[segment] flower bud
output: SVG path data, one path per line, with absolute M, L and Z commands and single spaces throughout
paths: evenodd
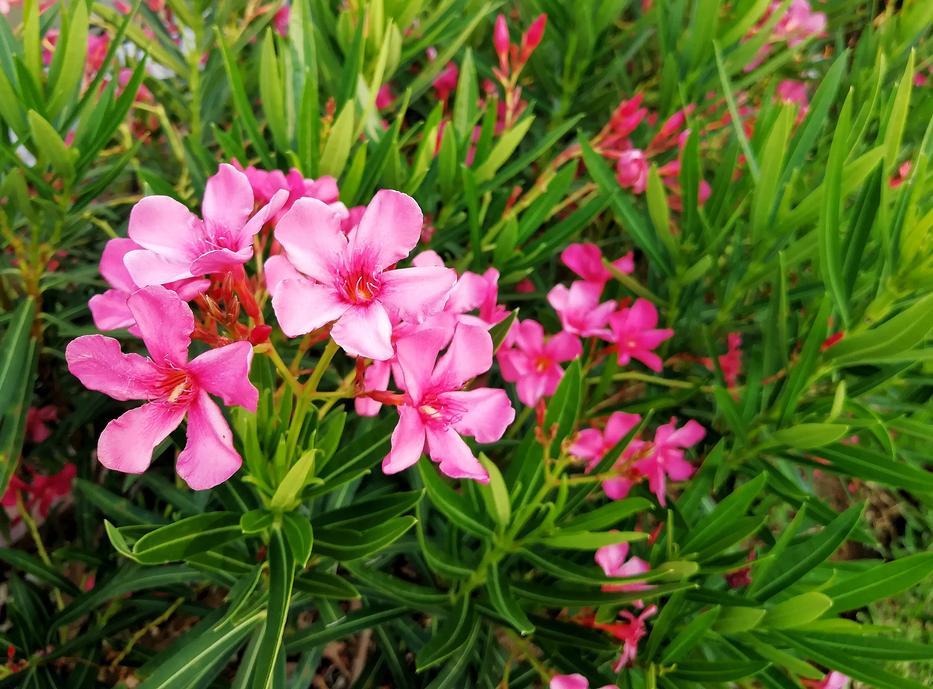
M 622 188 L 630 188 L 634 193 L 639 194 L 643 193 L 646 187 L 648 171 L 648 162 L 645 153 L 639 149 L 629 149 L 621 153 L 617 163 L 617 180 Z
M 535 50 L 542 40 L 547 20 L 547 14 L 541 14 L 532 23 L 524 37 L 523 44 L 524 53 L 527 57 Z
M 493 35 L 493 42 L 494 48 L 501 61 L 503 57 L 508 55 L 510 40 L 508 26 L 504 15 L 500 14 L 496 18 Z

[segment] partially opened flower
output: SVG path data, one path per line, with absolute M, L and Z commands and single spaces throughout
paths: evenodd
M 132 281 L 138 286 L 161 285 L 192 277 L 229 271 L 249 261 L 253 255 L 253 238 L 287 200 L 289 193 L 284 189 L 274 193 L 270 202 L 253 214 L 254 198 L 251 186 L 246 176 L 231 165 L 221 164 L 217 174 L 208 179 L 202 205 L 203 221 L 177 200 L 164 196 L 146 196 L 134 206 L 130 214 L 128 234 L 142 249 L 128 252 L 123 259 Z
M 847 689 L 850 681 L 849 677 L 842 673 L 837 671 L 830 671 L 820 680 L 802 679 L 803 684 L 810 689 Z
M 312 198 L 300 198 L 275 228 L 275 235 L 297 275 L 270 286 L 273 307 L 282 330 L 288 337 L 296 337 L 333 323 L 331 337 L 350 355 L 385 360 L 393 356 L 391 340 L 393 319 L 419 323 L 442 308 L 456 280 L 456 272 L 448 268 L 433 266 L 392 269 L 395 263 L 407 256 L 418 242 L 423 214 L 414 199 L 400 192 L 384 190 L 377 193 L 365 211 L 358 226 L 345 235 L 338 215 L 324 203 Z
M 616 174 L 619 184 L 624 188 L 630 189 L 636 194 L 640 194 L 645 191 L 647 183 L 649 164 L 645 152 L 639 149 L 627 149 L 619 154 L 616 167 Z
M 589 681 L 581 674 L 576 673 L 569 675 L 556 675 L 550 680 L 549 689 L 589 689 Z M 605 685 L 599 689 L 618 689 L 617 685 Z
M 607 421 L 604 431 L 594 428 L 588 428 L 580 431 L 574 442 L 568 449 L 570 454 L 587 462 L 587 470 L 591 469 L 601 461 L 606 454 L 611 450 L 634 428 L 641 422 L 641 415 L 622 412 L 614 412 Z
M 601 289 L 612 277 L 612 273 L 604 266 L 602 251 L 597 245 L 590 243 L 575 243 L 568 246 L 561 254 L 561 261 L 583 280 L 598 285 Z M 623 273 L 628 274 L 634 272 L 634 262 L 633 253 L 631 252 L 612 262 L 614 267 Z
M 609 325 L 612 332 L 611 340 L 615 343 L 619 365 L 627 365 L 633 358 L 640 361 L 654 371 L 661 371 L 663 363 L 660 357 L 652 351 L 664 341 L 673 336 L 673 329 L 656 329 L 658 314 L 656 307 L 649 301 L 639 298 L 629 307 L 624 308 L 609 317 Z
M 238 405 L 255 412 L 259 393 L 248 378 L 253 351 L 249 342 L 240 341 L 208 351 L 188 362 L 188 351 L 194 326 L 193 312 L 178 295 L 160 286 L 150 286 L 137 291 L 126 300 L 150 357 L 122 353 L 118 340 L 100 335 L 82 336 L 69 343 L 65 351 L 69 369 L 87 388 L 101 392 L 117 400 L 145 400 L 146 404 L 131 410 L 107 424 L 98 442 L 98 458 L 107 468 L 128 473 L 141 473 L 150 465 L 153 449 L 187 418 L 187 445 L 178 457 L 176 468 L 180 476 L 194 489 L 210 488 L 228 479 L 240 466 L 242 460 L 233 447 L 231 431 L 220 409 L 209 395 L 218 395 L 226 405 Z
M 616 303 L 611 300 L 600 303 L 600 295 L 602 288 L 594 283 L 583 281 L 574 281 L 569 288 L 562 284 L 555 285 L 547 295 L 548 302 L 558 314 L 564 331 L 582 337 L 592 337 L 611 338 L 611 333 L 607 327 L 608 319 L 615 309 Z
M 293 167 L 287 174 L 279 170 L 266 171 L 252 166 L 241 169 L 250 183 L 254 197 L 254 204 L 261 207 L 272 201 L 277 192 L 284 189 L 289 193 L 286 200 L 271 218 L 272 224 L 277 223 L 283 214 L 300 198 L 306 197 L 315 198 L 330 205 L 339 212 L 348 212 L 344 205 L 339 202 L 339 191 L 336 179 L 331 176 L 322 176 L 317 179 L 304 178 L 300 171 Z
M 139 288 L 133 280 L 124 264 L 124 258 L 129 252 L 143 249 L 130 238 L 115 238 L 108 241 L 103 250 L 99 266 L 100 274 L 112 288 L 101 294 L 92 296 L 88 304 L 97 328 L 101 330 L 110 330 L 127 328 L 133 334 L 138 336 L 139 332 L 135 325 L 135 321 L 127 304 L 128 297 Z M 192 278 L 167 283 L 165 287 L 175 292 L 185 301 L 189 301 L 209 288 L 210 280 Z
M 681 428 L 676 428 L 676 419 L 672 419 L 668 424 L 660 426 L 657 430 L 648 455 L 635 463 L 635 467 L 648 478 L 649 488 L 656 496 L 662 507 L 666 505 L 666 482 L 668 478 L 675 481 L 681 481 L 690 478 L 695 470 L 694 466 L 684 459 L 684 450 L 700 442 L 705 436 L 706 432 L 702 425 L 692 420 L 687 421 Z
M 636 657 L 640 640 L 647 635 L 645 620 L 657 613 L 657 605 L 652 605 L 644 609 L 638 616 L 628 611 L 620 611 L 620 616 L 626 622 L 616 622 L 609 624 L 594 623 L 594 627 L 609 632 L 623 644 L 622 651 L 619 657 L 613 666 L 613 671 L 618 672 L 624 667 L 631 665 Z
M 508 346 L 502 346 L 497 355 L 503 377 L 507 381 L 517 383 L 518 398 L 526 405 L 533 406 L 543 397 L 553 395 L 563 375 L 563 370 L 559 364 L 575 359 L 582 354 L 582 345 L 576 336 L 566 332 L 560 332 L 546 339 L 543 327 L 536 321 L 529 319 L 515 323 L 507 339 Z
M 607 577 L 623 578 L 636 576 L 650 571 L 650 565 L 642 559 L 635 556 L 629 557 L 629 543 L 618 543 L 601 547 L 596 551 L 595 560 Z M 651 589 L 652 586 L 643 582 L 634 581 L 630 583 L 624 583 L 602 584 L 602 591 L 639 591 Z M 643 602 L 639 600 L 634 602 L 637 608 L 643 608 Z
M 402 404 L 398 406 L 399 422 L 392 435 L 390 452 L 383 461 L 383 470 L 390 475 L 414 465 L 425 451 L 439 466 L 441 472 L 454 478 L 469 478 L 484 482 L 489 481 L 487 471 L 478 461 L 461 436 L 472 436 L 479 444 L 498 441 L 516 415 L 505 392 L 499 389 L 485 388 L 463 389 L 468 381 L 489 370 L 492 364 L 492 339 L 483 327 L 458 324 L 451 339 L 449 332 L 439 328 L 426 328 L 398 340 L 396 345 L 398 365 L 405 393 Z M 449 339 L 449 344 L 445 353 L 438 359 L 438 355 Z

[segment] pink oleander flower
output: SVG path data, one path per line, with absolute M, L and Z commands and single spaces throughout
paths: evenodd
M 624 139 L 630 135 L 635 130 L 648 114 L 648 109 L 641 107 L 643 99 L 643 94 L 639 93 L 631 99 L 621 101 L 614 111 L 610 119 L 610 124 L 614 139 Z
M 620 543 L 604 546 L 598 549 L 595 556 L 595 560 L 607 577 L 631 577 L 646 573 L 650 570 L 650 565 L 642 559 L 635 556 L 629 557 L 629 543 Z M 608 592 L 637 591 L 650 590 L 652 586 L 643 582 L 634 581 L 630 583 L 608 584 L 602 584 L 602 590 Z M 634 602 L 635 607 L 640 608 L 644 607 L 643 601 L 639 600 Z
M 910 175 L 912 167 L 912 160 L 907 160 L 899 166 L 897 174 L 890 179 L 889 184 L 890 188 L 897 188 L 903 184 Z
M 154 448 L 187 418 L 187 444 L 177 458 L 176 470 L 192 489 L 208 489 L 228 479 L 241 466 L 241 458 L 233 448 L 231 431 L 220 409 L 209 395 L 217 395 L 227 405 L 238 405 L 255 412 L 259 394 L 248 378 L 253 352 L 250 342 L 240 341 L 207 351 L 189 362 L 188 352 L 194 327 L 194 316 L 189 306 L 176 294 L 160 286 L 148 286 L 127 298 L 127 303 L 150 357 L 122 353 L 118 340 L 100 335 L 81 336 L 68 344 L 65 355 L 69 370 L 89 389 L 101 392 L 119 401 L 146 400 L 144 405 L 130 410 L 107 424 L 98 442 L 98 459 L 106 468 L 127 473 L 140 473 L 148 469 Z
M 248 178 L 230 164 L 221 164 L 218 173 L 208 179 L 202 206 L 205 219 L 200 219 L 179 202 L 167 196 L 149 196 L 138 202 L 130 213 L 128 237 L 144 248 L 126 253 L 124 263 L 134 283 L 140 286 L 160 285 L 207 274 L 226 272 L 244 264 L 253 257 L 253 238 L 287 200 L 288 192 L 281 190 L 275 193 L 271 201 L 253 214 L 254 198 Z
M 630 189 L 636 194 L 642 194 L 646 189 L 649 165 L 646 154 L 641 149 L 627 149 L 619 154 L 616 166 L 616 177 L 621 187 Z
M 583 337 L 598 337 L 606 339 L 611 338 L 611 333 L 606 326 L 609 318 L 615 309 L 616 303 L 612 300 L 600 303 L 601 286 L 588 281 L 574 281 L 569 288 L 562 284 L 555 285 L 547 295 L 547 300 L 558 314 L 562 327 L 565 332 Z
M 838 671 L 830 671 L 820 680 L 802 679 L 801 682 L 810 689 L 847 689 L 850 681 L 849 677 Z
M 727 353 L 719 356 L 718 360 L 727 388 L 733 388 L 737 386 L 738 378 L 741 373 L 742 367 L 742 338 L 740 333 L 734 332 L 728 334 L 727 339 L 728 348 Z M 701 358 L 700 362 L 709 369 L 713 371 L 713 363 L 711 359 L 707 358 Z
M 779 100 L 785 103 L 791 103 L 799 105 L 797 118 L 800 120 L 806 115 L 809 107 L 809 103 L 806 83 L 802 81 L 792 80 L 782 80 L 779 84 L 776 90 L 776 94 Z
M 603 263 L 603 257 L 601 249 L 597 245 L 590 243 L 576 243 L 568 245 L 561 254 L 561 261 L 583 280 L 596 285 L 601 289 L 613 276 Z M 630 252 L 612 263 L 621 273 L 630 274 L 634 271 L 634 253 Z
M 657 373 L 662 370 L 663 363 L 660 357 L 652 351 L 663 342 L 673 336 L 674 332 L 670 329 L 656 329 L 658 315 L 656 307 L 649 301 L 639 298 L 629 307 L 622 308 L 610 317 L 609 324 L 612 334 L 611 340 L 616 348 L 620 365 L 628 365 L 632 359 L 638 360 Z
M 7 507 L 17 507 L 17 495 L 20 496 L 26 509 L 30 513 L 34 513 L 43 518 L 47 517 L 51 508 L 54 504 L 70 494 L 74 478 L 76 474 L 76 466 L 72 463 L 66 463 L 60 472 L 49 475 L 43 475 L 30 471 L 32 480 L 28 483 L 17 476 L 12 476 L 6 491 L 0 499 L 0 505 Z
M 25 423 L 25 432 L 30 441 L 34 443 L 40 443 L 45 441 L 51 434 L 48 423 L 58 420 L 58 409 L 53 405 L 47 405 L 40 407 L 30 406 L 27 411 Z
M 594 428 L 589 428 L 579 431 L 574 442 L 568 449 L 570 454 L 586 462 L 588 471 L 595 467 L 603 458 L 612 449 L 634 428 L 642 421 L 641 415 L 622 412 L 614 412 L 607 420 L 604 431 Z
M 589 681 L 581 674 L 576 673 L 569 675 L 556 675 L 550 680 L 549 689 L 589 689 Z M 618 689 L 617 685 L 605 685 L 599 689 Z
M 582 347 L 578 337 L 566 332 L 560 332 L 546 339 L 543 327 L 536 321 L 529 319 L 514 324 L 505 343 L 497 355 L 502 375 L 506 381 L 517 383 L 518 398 L 527 406 L 534 406 L 543 397 L 553 395 L 563 375 L 563 370 L 559 364 L 570 361 L 582 355 Z
M 452 315 L 458 320 L 467 324 L 480 325 L 488 328 L 505 319 L 508 315 L 508 310 L 498 302 L 498 286 L 499 272 L 493 268 L 489 268 L 482 275 L 467 271 L 460 275 L 450 293 L 442 312 Z M 443 260 L 434 250 L 425 250 L 412 259 L 412 265 L 417 267 L 430 266 L 444 266 Z M 474 311 L 479 311 L 476 316 L 470 314 Z
M 680 429 L 676 428 L 676 419 L 672 419 L 669 423 L 658 427 L 646 457 L 635 462 L 635 468 L 648 479 L 650 491 L 654 493 L 662 507 L 666 506 L 666 480 L 684 481 L 694 474 L 695 467 L 684 459 L 684 450 L 697 444 L 705 437 L 706 432 L 702 425 L 692 420 L 687 421 Z
M 792 0 L 790 6 L 774 28 L 774 35 L 787 41 L 789 47 L 794 47 L 808 38 L 821 35 L 825 31 L 827 18 L 824 13 L 813 11 L 808 0 Z M 782 3 L 776 0 L 770 5 L 770 12 L 776 11 Z
M 104 248 L 99 265 L 99 271 L 111 288 L 103 293 L 92 297 L 88 304 L 97 328 L 104 331 L 127 328 L 131 334 L 138 336 L 139 332 L 135 325 L 135 320 L 127 304 L 128 297 L 139 289 L 124 265 L 124 258 L 129 252 L 143 249 L 130 238 L 115 238 L 108 241 Z M 169 283 L 163 286 L 177 293 L 182 300 L 189 301 L 206 291 L 210 285 L 210 279 L 186 279 Z
M 597 623 L 592 626 L 609 632 L 623 644 L 622 652 L 613 667 L 614 672 L 619 672 L 623 668 L 632 664 L 636 657 L 640 640 L 647 635 L 645 620 L 657 613 L 657 605 L 652 605 L 644 609 L 638 616 L 628 611 L 621 611 L 620 616 L 627 622 L 617 622 L 610 624 L 601 624 Z
M 455 62 L 450 61 L 433 81 L 433 87 L 439 100 L 446 101 L 449 96 L 456 88 L 459 75 L 459 69 Z
M 441 472 L 453 478 L 466 478 L 487 482 L 489 475 L 460 436 L 472 436 L 479 444 L 498 441 L 514 419 L 515 413 L 505 392 L 499 389 L 485 388 L 464 389 L 467 382 L 492 368 L 493 341 L 485 328 L 458 324 L 451 339 L 449 332 L 439 328 L 426 328 L 398 340 L 396 344 L 398 366 L 405 394 L 399 410 L 399 422 L 391 437 L 391 450 L 382 463 L 383 471 L 388 474 L 396 473 L 414 465 L 425 452 L 438 464 Z M 446 352 L 438 359 L 439 354 L 449 339 Z
M 304 178 L 300 171 L 295 168 L 290 169 L 287 175 L 279 170 L 266 171 L 252 166 L 241 169 L 238 163 L 234 161 L 234 166 L 245 174 L 251 186 L 256 207 L 261 207 L 271 202 L 279 190 L 285 190 L 289 193 L 281 207 L 273 213 L 269 222 L 276 224 L 291 207 L 297 199 L 305 197 L 315 198 L 332 206 L 337 212 L 349 214 L 344 205 L 339 202 L 339 191 L 336 178 L 329 176 L 323 176 L 316 179 Z
M 277 11 L 273 19 L 273 25 L 276 32 L 283 37 L 287 37 L 290 15 L 290 7 L 289 3 L 284 3 Z
M 309 198 L 299 199 L 277 225 L 274 233 L 292 267 L 290 276 L 273 283 L 272 277 L 267 278 L 275 313 L 283 332 L 290 337 L 303 335 L 333 322 L 331 337 L 350 355 L 385 361 L 393 356 L 391 341 L 393 320 L 418 323 L 442 309 L 456 280 L 455 270 L 434 266 L 393 269 L 394 264 L 408 256 L 419 240 L 423 214 L 414 199 L 400 192 L 384 190 L 376 194 L 356 227 L 347 236 L 342 232 L 340 216 L 322 202 Z
M 395 97 L 389 84 L 383 84 L 378 90 L 375 102 L 376 108 L 380 110 L 390 107 L 393 104 Z

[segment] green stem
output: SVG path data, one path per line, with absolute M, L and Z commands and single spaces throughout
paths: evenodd
M 309 393 L 315 393 L 322 377 L 324 373 L 329 366 L 332 359 L 339 347 L 334 340 L 329 339 L 324 351 L 317 363 L 309 379 L 305 384 L 305 390 Z

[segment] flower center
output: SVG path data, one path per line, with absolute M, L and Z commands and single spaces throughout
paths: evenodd
M 344 300 L 354 305 L 365 305 L 377 299 L 382 288 L 382 284 L 379 276 L 381 271 L 364 255 L 358 255 L 351 258 L 338 272 L 336 284 L 339 293 Z
M 417 408 L 425 424 L 437 429 L 445 429 L 461 420 L 466 411 L 464 407 L 448 399 L 441 398 L 438 394 L 430 393 L 423 397 Z
M 534 370 L 538 373 L 543 373 L 550 367 L 552 363 L 549 357 L 544 355 L 540 355 L 535 358 L 534 363 Z
M 183 404 L 189 402 L 196 392 L 196 385 L 194 380 L 184 369 L 180 369 L 173 366 L 166 366 L 161 369 L 162 376 L 156 385 L 157 393 L 156 400 L 170 404 Z

